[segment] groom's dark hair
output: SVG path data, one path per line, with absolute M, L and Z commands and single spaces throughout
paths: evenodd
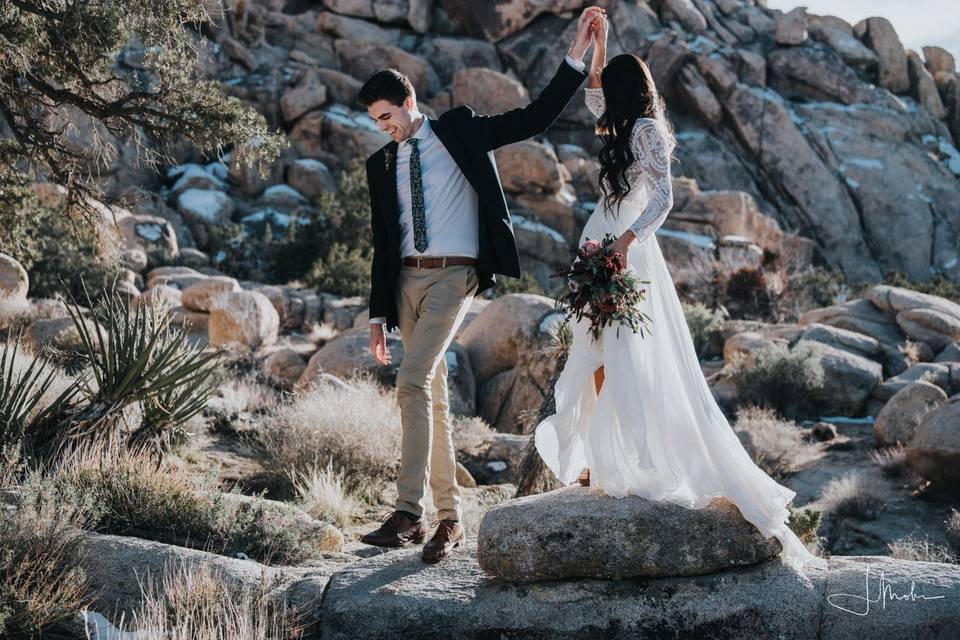
M 358 101 L 366 107 L 381 99 L 386 100 L 396 106 L 401 106 L 405 98 L 409 96 L 416 97 L 414 87 L 408 76 L 395 69 L 385 69 L 374 74 L 364 83 L 358 94 Z

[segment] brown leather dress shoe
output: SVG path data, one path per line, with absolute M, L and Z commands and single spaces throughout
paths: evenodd
M 394 511 L 385 519 L 379 528 L 362 536 L 360 540 L 363 543 L 383 547 L 401 547 L 411 542 L 418 544 L 422 543 L 429 532 L 429 528 L 427 524 L 422 518 L 418 520 L 411 519 L 405 512 Z
M 450 555 L 453 549 L 461 544 L 465 539 L 465 532 L 459 521 L 446 519 L 437 521 L 437 530 L 431 538 L 424 546 L 422 552 L 422 560 L 433 564 Z

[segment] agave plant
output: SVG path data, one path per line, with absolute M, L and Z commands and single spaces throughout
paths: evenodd
M 106 446 L 144 444 L 151 439 L 162 445 L 169 431 L 176 428 L 199 411 L 212 391 L 208 379 L 219 361 L 220 351 L 206 352 L 200 348 L 188 346 L 185 329 L 170 326 L 166 308 L 145 304 L 132 306 L 116 292 L 108 292 L 97 308 L 99 322 L 86 322 L 83 309 L 74 301 L 66 306 L 80 337 L 80 355 L 86 367 L 81 382 L 87 401 L 63 415 L 61 420 L 38 435 L 38 451 L 45 456 L 52 456 L 82 444 L 98 441 Z M 134 431 L 129 428 L 127 417 L 132 406 L 139 402 L 147 416 L 140 428 Z
M 37 411 L 38 404 L 51 387 L 57 376 L 57 371 L 45 357 L 33 357 L 27 367 L 23 368 L 17 360 L 21 345 L 22 335 L 18 334 L 12 342 L 6 342 L 0 354 L 0 443 L 9 446 L 18 446 L 22 439 L 25 431 L 35 428 L 48 420 L 75 397 L 78 391 L 76 383 L 70 384 L 51 403 Z

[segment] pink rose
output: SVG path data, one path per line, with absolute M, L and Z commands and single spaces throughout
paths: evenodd
M 600 250 L 601 246 L 599 242 L 595 240 L 589 240 L 582 246 L 581 252 L 583 255 L 588 257 L 596 254 Z

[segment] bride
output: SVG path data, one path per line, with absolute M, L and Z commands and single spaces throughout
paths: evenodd
M 568 358 L 555 386 L 556 413 L 543 420 L 535 430 L 534 442 L 542 459 L 564 484 L 573 482 L 584 467 L 589 467 L 580 483 L 598 485 L 611 497 L 634 495 L 657 501 L 668 501 L 693 509 L 704 508 L 716 495 L 728 498 L 765 537 L 776 536 L 782 546 L 782 562 L 802 572 L 805 563 L 815 558 L 787 525 L 787 505 L 797 494 L 779 484 L 754 464 L 716 403 L 702 373 L 676 290 L 654 233 L 663 222 L 673 204 L 669 158 L 676 143 L 647 65 L 635 54 L 621 54 L 605 65 L 606 16 L 595 17 L 595 48 L 585 96 L 588 109 L 598 118 L 597 130 L 602 139 L 600 181 L 604 194 L 582 232 L 580 243 L 612 233 L 618 238 L 612 248 L 626 255 L 629 268 L 641 279 L 650 281 L 642 308 L 652 319 L 652 332 L 645 337 L 614 326 L 605 328 L 598 343 L 591 340 L 588 321 L 572 322 L 573 339 Z

